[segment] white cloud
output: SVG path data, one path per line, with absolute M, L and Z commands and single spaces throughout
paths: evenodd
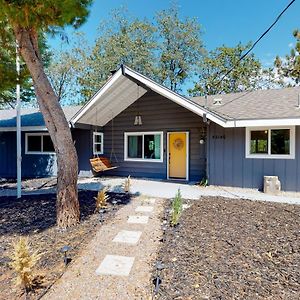
M 293 44 L 292 42 L 288 44 L 288 47 L 291 48 L 295 45 Z

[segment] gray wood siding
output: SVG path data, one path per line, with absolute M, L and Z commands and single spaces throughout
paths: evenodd
M 296 126 L 296 155 L 295 159 L 263 159 L 245 158 L 245 128 L 223 128 L 211 122 L 209 133 L 209 155 L 210 159 L 209 166 L 209 183 L 215 185 L 263 189 L 263 176 L 268 175 L 278 176 L 281 182 L 282 189 L 286 191 L 300 191 L 300 127 Z M 219 138 L 224 136 L 226 139 Z
M 190 135 L 189 138 L 190 154 L 189 158 L 190 180 L 199 180 L 205 175 L 206 167 L 206 144 L 200 145 L 199 141 L 205 131 L 205 126 L 202 121 L 202 118 L 161 96 L 153 92 L 147 92 L 146 94 L 116 117 L 114 118 L 113 125 L 114 148 L 117 159 L 114 164 L 119 166 L 119 168 L 106 174 L 126 176 L 130 175 L 138 177 L 158 178 L 163 179 L 167 178 L 167 132 L 172 131 L 188 131 Z M 146 132 L 149 131 L 164 131 L 163 141 L 163 163 L 153 162 L 132 162 L 124 161 L 124 132 Z M 105 156 L 110 157 L 112 146 L 112 122 L 110 122 L 103 128 L 104 134 L 104 148 Z M 135 115 L 139 112 L 142 116 L 143 126 L 133 126 Z
M 56 155 L 40 154 L 25 154 L 25 134 L 23 131 L 21 136 L 22 148 L 22 178 L 29 178 L 53 176 L 57 175 L 57 170 Z M 16 132 L 0 132 L 0 178 L 16 178 Z M 78 156 L 79 168 L 79 175 L 90 175 L 91 173 L 90 169 L 89 158 L 92 157 L 92 130 L 74 129 L 72 132 L 73 137 Z

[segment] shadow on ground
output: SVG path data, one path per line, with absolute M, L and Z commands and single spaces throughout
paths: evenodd
M 56 225 L 56 194 L 42 194 L 40 195 L 28 195 L 24 196 L 20 199 L 16 199 L 15 197 L 0 197 L 0 235 L 12 235 L 10 234 L 26 235 L 43 231 Z M 81 220 L 83 221 L 89 218 L 95 211 L 95 198 L 97 194 L 97 191 L 79 191 L 78 195 L 79 197 L 81 216 Z M 126 205 L 130 200 L 130 195 L 122 193 L 108 193 L 110 204 L 113 198 L 118 202 L 114 205 Z

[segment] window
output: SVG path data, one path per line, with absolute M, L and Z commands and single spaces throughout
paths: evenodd
M 93 154 L 103 154 L 103 133 L 101 132 L 93 132 Z
M 281 128 L 246 128 L 246 158 L 273 158 L 278 159 L 282 158 L 289 159 L 295 159 L 295 127 L 283 127 Z
M 254 130 L 252 131 L 251 132 L 251 144 L 250 153 L 252 154 L 256 154 L 260 153 L 264 154 L 268 154 L 268 130 L 263 130 L 257 131 L 259 130 Z
M 133 133 L 125 133 L 124 150 L 124 159 L 128 161 L 140 161 L 159 162 L 163 161 L 163 132 L 135 132 Z
M 55 154 L 54 146 L 53 145 L 50 135 L 47 133 L 26 133 L 25 142 L 25 153 L 28 154 Z

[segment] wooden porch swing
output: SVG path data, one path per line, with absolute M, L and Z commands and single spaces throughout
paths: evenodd
M 111 162 L 114 155 L 114 157 L 116 162 L 118 162 L 116 155 L 114 151 L 114 121 L 112 117 L 112 146 L 111 150 L 110 159 L 109 159 L 106 157 L 101 157 L 97 155 L 90 159 L 90 163 L 93 171 L 97 174 L 107 171 L 111 170 L 116 169 L 119 167 L 117 166 L 113 166 Z M 97 110 L 96 112 L 96 120 L 97 118 Z
M 95 173 L 99 173 L 118 168 L 118 166 L 112 166 L 112 165 L 109 159 L 105 157 L 98 157 L 90 159 L 90 162 L 92 169 Z

